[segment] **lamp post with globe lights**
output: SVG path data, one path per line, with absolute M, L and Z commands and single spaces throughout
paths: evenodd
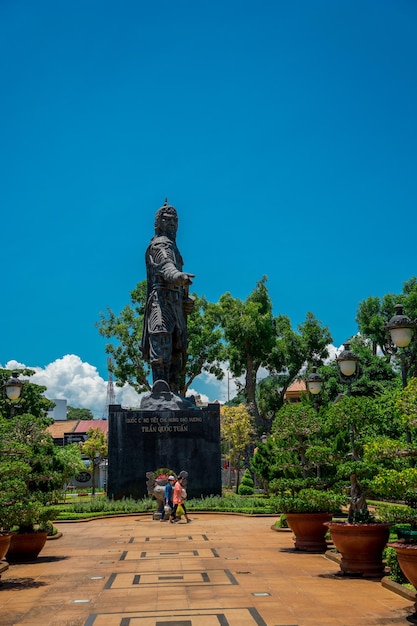
M 403 314 L 403 305 L 397 303 L 394 308 L 396 312 L 385 326 L 387 339 L 385 347 L 386 352 L 392 355 L 398 355 L 400 359 L 401 365 L 402 387 L 406 387 L 408 378 L 408 374 L 411 366 L 414 362 L 417 354 L 417 343 L 415 340 L 415 333 L 417 326 L 417 320 L 412 320 L 407 316 Z
M 344 345 L 344 349 L 340 353 L 336 359 L 338 367 L 338 371 L 341 382 L 347 385 L 348 389 L 348 395 L 351 395 L 351 384 L 356 381 L 359 375 L 359 358 L 350 348 L 350 342 L 346 342 Z
M 416 336 L 417 320 L 412 320 L 403 313 L 403 305 L 397 303 L 394 307 L 395 313 L 385 326 L 386 334 L 386 338 L 385 351 L 389 354 L 399 356 L 401 365 L 401 376 L 403 389 L 407 386 L 409 370 L 415 361 L 417 353 L 417 345 Z M 410 430 L 407 426 L 406 431 L 406 437 L 407 443 L 412 443 L 412 438 Z M 410 459 L 411 466 L 414 467 L 415 463 L 414 459 Z
M 336 359 L 338 367 L 338 371 L 341 382 L 347 385 L 347 395 L 350 396 L 352 395 L 351 389 L 352 383 L 358 379 L 359 373 L 359 358 L 350 348 L 350 342 L 344 343 L 344 348 L 340 353 Z M 352 455 L 354 455 L 355 441 L 354 430 L 352 420 L 349 420 L 349 436 Z
M 311 374 L 306 378 L 306 385 L 309 392 L 313 397 L 314 408 L 318 411 L 320 404 L 319 394 L 321 393 L 322 388 L 324 380 L 317 372 L 317 367 L 313 365 Z
M 6 395 L 11 402 L 10 405 L 10 418 L 13 418 L 14 414 L 14 409 L 16 405 L 16 401 L 18 401 L 21 395 L 22 389 L 24 385 L 23 381 L 19 379 L 19 372 L 13 372 L 10 378 L 4 385 L 4 390 Z

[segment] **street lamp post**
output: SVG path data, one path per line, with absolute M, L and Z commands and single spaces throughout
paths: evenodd
M 351 396 L 351 384 L 356 381 L 359 375 L 359 358 L 350 348 L 350 342 L 346 342 L 342 351 L 336 359 L 339 375 L 341 382 L 347 385 L 347 395 Z M 349 420 L 349 435 L 352 455 L 355 459 L 355 445 L 354 430 L 352 420 Z
M 314 408 L 318 411 L 320 404 L 319 394 L 321 392 L 324 380 L 317 372 L 317 367 L 313 365 L 311 374 L 306 378 L 306 385 L 309 392 L 313 397 Z
M 357 380 L 359 373 L 359 358 L 350 348 L 350 342 L 346 342 L 342 351 L 336 359 L 338 367 L 339 375 L 341 382 L 347 385 L 348 389 L 348 395 L 351 396 L 351 384 Z
M 402 385 L 403 389 L 407 386 L 408 374 L 411 366 L 415 361 L 417 350 L 417 343 L 415 340 L 415 332 L 417 325 L 417 320 L 412 321 L 409 317 L 403 314 L 403 305 L 397 303 L 394 307 L 395 311 L 394 315 L 385 326 L 387 339 L 385 347 L 386 352 L 392 355 L 398 355 L 401 363 L 401 371 Z M 411 443 L 412 439 L 410 430 L 407 426 L 406 431 L 406 437 L 407 443 Z M 414 459 L 410 459 L 410 464 L 414 467 Z
M 15 402 L 20 398 L 22 389 L 25 383 L 18 378 L 19 374 L 18 372 L 13 372 L 11 377 L 4 385 L 4 389 L 7 396 L 11 401 L 10 410 L 10 418 L 13 418 L 14 412 Z
M 403 314 L 403 305 L 397 303 L 394 308 L 396 312 L 385 326 L 387 338 L 385 349 L 389 354 L 394 355 L 399 354 L 401 365 L 402 385 L 403 389 L 407 384 L 409 370 L 416 357 L 417 349 L 417 341 L 412 341 L 415 336 L 415 332 L 417 325 L 417 320 L 412 321 L 410 318 Z

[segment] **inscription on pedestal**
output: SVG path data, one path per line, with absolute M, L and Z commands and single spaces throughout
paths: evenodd
M 126 418 L 126 424 L 136 424 L 142 433 L 160 434 L 165 433 L 192 433 L 195 435 L 201 435 L 203 432 L 202 423 L 203 425 L 203 414 L 184 416 L 177 415 L 178 412 L 173 412 L 172 415 L 151 414 L 147 416 L 142 415 L 129 417 Z
M 126 497 L 141 498 L 147 496 L 146 481 L 146 473 L 161 468 L 168 468 L 177 473 L 185 469 L 189 472 L 187 488 L 188 498 L 221 494 L 220 414 L 220 405 L 212 404 L 199 411 L 187 410 L 145 411 L 147 410 L 129 411 L 117 405 L 109 406 L 108 497 L 116 499 Z

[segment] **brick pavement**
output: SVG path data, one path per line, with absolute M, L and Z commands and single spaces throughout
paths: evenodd
M 322 555 L 294 552 L 291 533 L 277 533 L 270 529 L 275 518 L 191 513 L 192 523 L 161 523 L 150 516 L 132 516 L 73 523 L 58 523 L 57 527 L 64 534 L 60 539 L 48 541 L 36 562 L 11 566 L 2 575 L 0 586 L 0 626 L 6 626 L 364 626 L 405 624 L 413 609 L 412 602 L 383 587 L 379 581 L 338 577 L 339 565 Z

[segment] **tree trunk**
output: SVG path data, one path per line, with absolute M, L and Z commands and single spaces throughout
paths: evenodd
M 255 394 L 256 388 L 256 376 L 258 368 L 255 368 L 252 357 L 248 355 L 247 362 L 246 374 L 245 387 L 246 393 L 250 407 L 250 413 L 254 416 L 257 429 L 263 431 L 264 427 L 264 421 L 261 415 L 260 415 L 256 400 Z

